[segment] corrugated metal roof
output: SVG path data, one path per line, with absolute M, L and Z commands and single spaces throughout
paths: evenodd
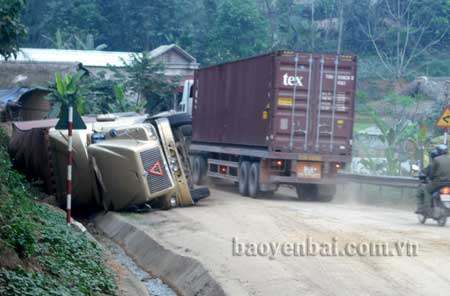
M 5 105 L 10 101 L 16 101 L 25 93 L 29 91 L 30 91 L 30 89 L 25 87 L 20 87 L 18 88 L 17 88 L 0 89 L 0 105 Z
M 155 57 L 159 56 L 173 49 L 174 50 L 179 54 L 186 58 L 189 61 L 193 63 L 196 63 L 196 59 L 176 44 L 172 44 L 170 45 L 164 45 L 159 47 L 155 49 L 150 52 L 150 56 Z
M 26 48 L 22 48 L 20 52 L 18 53 L 16 61 L 23 62 L 61 63 L 81 63 L 85 66 L 102 67 L 109 65 L 118 67 L 123 66 L 122 60 L 128 62 L 131 60 L 131 56 L 136 53 L 130 52 L 100 51 L 86 50 L 72 50 L 50 49 Z M 170 45 L 163 45 L 151 51 L 150 56 L 155 58 L 172 49 L 176 50 L 181 55 L 195 64 L 195 59 L 180 47 L 174 44 Z
M 86 66 L 106 67 L 108 64 L 114 66 L 122 66 L 123 64 L 121 58 L 128 62 L 131 57 L 132 52 L 121 52 L 101 51 L 79 50 L 70 50 L 48 49 L 26 48 L 22 48 L 20 52 L 18 53 L 16 61 L 23 62 L 59 63 L 81 63 Z

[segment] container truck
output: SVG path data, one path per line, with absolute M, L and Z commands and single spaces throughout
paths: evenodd
M 299 199 L 307 199 L 328 201 L 332 199 L 336 190 L 336 182 L 335 177 L 339 169 L 343 169 L 351 160 L 357 59 L 355 55 L 311 53 L 295 51 L 277 51 L 262 55 L 203 68 L 196 71 L 194 77 L 192 108 L 192 135 L 190 147 L 193 181 L 197 184 L 201 184 L 205 176 L 227 179 L 235 182 L 238 186 L 241 195 L 255 197 L 261 192 L 272 193 L 282 184 L 290 184 L 295 186 Z

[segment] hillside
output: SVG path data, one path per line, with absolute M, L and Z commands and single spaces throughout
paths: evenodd
M 0 250 L 0 295 L 116 295 L 116 285 L 113 275 L 105 266 L 104 262 L 103 251 L 83 234 L 75 231 L 66 224 L 63 213 L 37 200 L 35 190 L 25 181 L 23 177 L 12 168 L 6 149 L 7 139 L 2 129 L 0 129 Z

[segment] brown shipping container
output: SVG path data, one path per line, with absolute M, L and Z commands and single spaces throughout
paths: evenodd
M 328 155 L 327 159 L 350 160 L 351 151 L 354 115 L 354 102 L 356 78 L 356 56 L 285 51 L 278 51 L 263 55 L 199 69 L 195 72 L 193 114 L 193 142 L 236 146 L 240 147 L 259 148 L 273 152 L 280 152 Z

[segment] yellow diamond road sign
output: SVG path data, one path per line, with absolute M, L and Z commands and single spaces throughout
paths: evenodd
M 446 107 L 440 116 L 437 122 L 436 123 L 436 127 L 449 128 L 450 126 L 450 107 Z

